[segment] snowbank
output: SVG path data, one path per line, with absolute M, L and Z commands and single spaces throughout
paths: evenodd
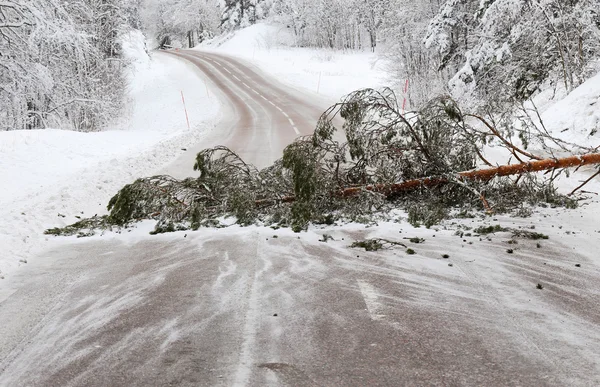
M 76 216 L 88 216 L 106 213 L 106 203 L 121 187 L 137 178 L 155 173 L 182 153 L 182 149 L 197 143 L 219 118 L 219 106 L 217 100 L 207 95 L 205 86 L 194 67 L 160 52 L 149 57 L 145 50 L 142 33 L 136 32 L 125 37 L 123 47 L 130 62 L 128 111 L 123 120 L 108 131 L 96 133 L 82 133 L 60 130 L 14 131 L 0 133 L 0 180 L 4 188 L 0 191 L 0 277 L 13 270 L 45 246 L 47 241 L 42 232 L 47 228 L 69 224 L 77 221 Z M 185 96 L 191 129 L 188 130 L 180 92 Z
M 295 43 L 293 32 L 288 28 L 272 24 L 259 23 L 224 36 L 216 38 L 197 47 L 198 50 L 218 52 L 242 58 L 256 65 L 264 71 L 297 88 L 320 94 L 334 100 L 338 100 L 342 96 L 360 88 L 371 87 L 377 88 L 385 85 L 386 74 L 384 61 L 375 54 L 369 52 L 353 51 L 337 51 L 326 49 L 306 48 L 294 47 Z
M 552 105 L 543 111 L 542 118 L 549 131 L 555 135 L 558 135 L 565 140 L 581 144 L 587 146 L 600 146 L 600 72 L 574 90 L 562 100 Z

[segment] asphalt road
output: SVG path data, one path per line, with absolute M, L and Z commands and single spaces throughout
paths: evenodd
M 351 240 L 363 239 L 377 228 L 329 231 L 335 239 L 319 243 L 320 232 L 295 234 L 290 231 L 261 228 L 232 228 L 155 236 L 111 236 L 61 243 L 3 282 L 0 289 L 0 386 L 460 386 L 491 386 L 600 385 L 600 290 L 600 270 L 590 257 L 576 253 L 568 243 L 550 240 L 539 250 L 532 241 L 521 241 L 516 254 L 508 255 L 502 238 L 465 243 L 450 231 L 422 230 L 426 242 L 415 247 L 417 254 L 408 256 L 402 248 L 372 252 L 348 248 Z M 320 109 L 243 63 L 211 54 L 182 52 L 178 55 L 195 63 L 212 82 L 231 111 L 214 135 L 258 164 L 270 162 L 296 134 L 310 131 Z M 167 169 L 189 166 L 190 160 L 181 159 Z M 534 289 L 538 280 L 547 284 L 544 290 Z M 387 231 L 398 236 L 402 226 Z
M 225 145 L 238 153 L 243 159 L 259 168 L 266 167 L 282 156 L 283 149 L 297 137 L 312 134 L 318 119 L 331 102 L 317 95 L 308 95 L 267 76 L 252 66 L 240 60 L 221 55 L 188 50 L 168 52 L 194 64 L 222 103 L 223 108 L 222 119 L 217 129 L 209 134 L 202 143 L 190 149 L 174 163 L 164 171 L 176 177 L 188 177 L 194 173 L 192 168 L 197 152 L 210 146 Z

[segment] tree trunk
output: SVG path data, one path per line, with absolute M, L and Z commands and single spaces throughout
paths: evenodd
M 190 49 L 194 47 L 194 39 L 193 30 L 189 30 L 188 33 L 188 45 Z
M 558 159 L 552 159 L 538 160 L 525 163 L 505 165 L 493 168 L 463 172 L 458 173 L 456 177 L 460 180 L 475 181 L 488 181 L 494 178 L 525 173 L 581 166 L 591 164 L 600 164 L 600 153 L 596 153 L 579 156 L 574 156 Z M 398 192 L 408 191 L 422 187 L 432 187 L 450 182 L 449 178 L 439 177 L 427 177 L 394 184 L 380 184 L 361 187 L 353 187 L 344 189 L 340 192 L 341 196 L 346 197 L 352 196 L 357 194 L 363 189 L 383 193 L 387 195 Z
M 376 31 L 374 30 L 370 30 L 369 32 L 370 44 L 372 53 L 373 52 L 375 52 L 376 46 L 377 42 L 376 44 L 377 37 L 376 39 Z

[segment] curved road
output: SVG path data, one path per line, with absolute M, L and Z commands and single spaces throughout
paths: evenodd
M 223 119 L 216 130 L 208 135 L 202 143 L 188 152 L 167 168 L 166 172 L 177 177 L 189 177 L 193 172 L 192 167 L 197 152 L 210 146 L 225 145 L 237 152 L 245 160 L 260 168 L 266 167 L 281 156 L 284 148 L 299 136 L 312 134 L 319 116 L 328 106 L 317 97 L 307 95 L 267 77 L 255 68 L 231 57 L 215 54 L 184 50 L 170 53 L 190 62 L 200 70 L 222 102 L 223 108 Z
M 0 284 L 0 386 L 442 386 L 483 385 L 580 386 L 600 385 L 599 284 L 600 269 L 562 240 L 544 241 L 544 249 L 538 249 L 533 241 L 520 241 L 515 254 L 507 254 L 501 236 L 491 240 L 472 238 L 469 245 L 449 231 L 420 230 L 426 241 L 415 246 L 417 254 L 408 256 L 402 248 L 368 252 L 347 247 L 352 242 L 383 231 L 376 228 L 341 228 L 297 234 L 289 230 L 248 227 L 160 235 L 110 236 L 66 242 L 57 239 L 56 248 Z M 321 108 L 232 58 L 196 52 L 182 52 L 177 55 L 196 64 L 218 89 L 230 112 L 209 141 L 223 140 L 258 165 L 270 162 L 297 133 L 309 133 Z M 192 150 L 166 169 L 190 172 Z M 400 223 L 385 231 L 390 235 L 410 236 Z M 548 285 L 541 292 L 533 284 L 541 279 Z M 324 232 L 330 233 L 335 239 L 320 243 Z

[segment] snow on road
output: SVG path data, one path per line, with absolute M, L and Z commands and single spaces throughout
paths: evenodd
M 72 223 L 77 220 L 76 215 L 84 217 L 104 213 L 107 201 L 123 185 L 139 177 L 153 174 L 182 153 L 181 149 L 198 142 L 205 131 L 212 128 L 219 118 L 219 106 L 216 98 L 203 82 L 204 76 L 192 65 L 160 53 L 154 54 L 151 59 L 144 53 L 141 35 L 132 35 L 124 44 L 125 51 L 134 63 L 130 75 L 128 116 L 112 130 L 98 133 L 81 133 L 57 130 L 0 132 L 0 181 L 5 182 L 0 194 L 0 245 L 0 277 L 26 262 L 46 245 L 47 239 L 41 234 L 44 229 Z M 260 23 L 198 48 L 241 57 L 297 88 L 321 93 L 326 99 L 335 99 L 359 87 L 378 87 L 384 83 L 384 64 L 372 53 L 340 52 L 290 47 L 293 43 L 291 34 L 285 28 Z M 550 131 L 557 132 L 568 127 L 573 139 L 597 140 L 597 136 L 588 136 L 599 124 L 596 105 L 600 96 L 600 79 L 598 74 L 561 101 L 543 110 L 543 116 Z M 577 186 L 590 172 L 586 170 L 575 177 L 561 182 L 565 192 Z M 192 130 L 187 130 L 180 92 L 185 95 Z M 595 231 L 593 222 L 587 222 L 579 229 L 591 237 Z M 598 210 L 598 201 L 587 201 L 586 208 Z M 588 189 L 595 190 L 597 182 L 592 182 Z M 320 73 L 322 77 L 320 87 L 317 77 Z
M 184 372 L 201 372 L 243 383 L 264 372 L 293 370 L 279 359 L 296 359 L 310 376 L 320 376 L 324 353 L 336 375 L 349 375 L 367 360 L 374 361 L 395 381 L 429 374 L 434 381 L 451 374 L 464 384 L 477 384 L 478 377 L 503 377 L 498 384 L 511 384 L 513 376 L 527 384 L 540 381 L 539 376 L 560 377 L 561 384 L 595 385 L 600 374 L 598 322 L 600 263 L 600 227 L 597 222 L 600 202 L 593 193 L 577 210 L 543 208 L 527 219 L 502 216 L 448 221 L 430 229 L 411 227 L 402 211 L 394 214 L 395 222 L 369 226 L 354 224 L 311 228 L 299 236 L 288 229 L 273 230 L 261 227 L 204 230 L 148 237 L 152 221 L 125 235 L 106 235 L 75 241 L 73 237 L 44 240 L 43 229 L 73 222 L 77 213 L 86 216 L 104 212 L 107 201 L 122 185 L 160 169 L 192 143 L 220 117 L 218 104 L 192 66 L 166 55 L 156 54 L 152 61 L 140 60 L 131 81 L 132 111 L 120 129 L 90 135 L 56 130 L 0 133 L 0 181 L 10 182 L 0 194 L 0 269 L 5 275 L 43 248 L 50 248 L 46 262 L 31 266 L 6 280 L 8 297 L 30 270 L 38 274 L 26 288 L 36 295 L 37 277 L 50 283 L 67 282 L 56 274 L 63 270 L 73 275 L 74 290 L 66 295 L 74 301 L 60 304 L 22 354 L 6 373 L 5 378 L 37 377 L 30 370 L 44 371 L 78 363 L 73 356 L 103 356 L 95 366 L 73 373 L 79 378 L 120 376 L 116 367 L 126 367 L 122 374 L 130 376 L 131 366 L 120 358 L 148 359 L 147 337 L 159 338 L 160 356 L 151 357 L 151 372 L 159 370 L 161 357 L 181 362 Z M 362 86 L 376 86 L 377 64 L 371 73 L 372 55 L 332 53 L 331 60 L 321 60 L 319 51 L 266 45 L 274 34 L 271 26 L 261 25 L 245 29 L 215 50 L 240 56 L 296 87 L 313 90 L 316 70 L 324 73 L 320 92 L 330 100 Z M 597 142 L 597 136 L 587 136 L 598 124 L 596 104 L 600 93 L 598 75 L 562 101 L 542 111 L 552 132 L 566 125 L 583 140 Z M 0 326 L 0 332 L 14 332 L 26 322 L 41 320 L 56 295 L 30 296 L 28 308 L 13 300 L 10 326 Z M 514 245 L 508 232 L 479 237 L 471 228 L 484 224 L 531 230 L 550 236 L 539 242 L 520 239 Z M 410 256 L 400 247 L 374 252 L 348 248 L 352 241 L 375 237 L 402 241 L 417 252 Z M 188 367 L 190 342 L 216 355 L 207 357 L 227 372 Z M 105 335 L 109 345 L 78 346 L 113 324 L 124 325 L 118 335 Z M 559 182 L 566 193 L 594 171 L 584 170 Z M 139 320 L 120 317 L 125 309 L 136 312 L 137 308 L 160 313 L 152 319 L 140 312 Z M 397 367 L 425 355 L 426 370 L 414 365 L 412 375 Z M 193 130 L 187 132 L 179 96 L 184 90 Z M 140 259 L 144 267 L 136 281 L 128 277 Z M 171 302 L 171 295 L 182 295 L 194 306 Z M 163 306 L 149 302 L 154 294 L 167 297 Z M 600 193 L 600 180 L 595 179 L 585 189 Z M 87 303 L 88 318 L 75 317 L 83 303 Z M 191 282 L 211 287 L 204 293 L 187 284 Z M 168 251 L 171 267 L 155 256 Z M 139 368 L 133 378 L 155 377 Z M 51 363 L 45 353 L 57 348 L 58 356 Z M 200 318 L 180 321 L 191 310 Z M 362 356 L 347 360 L 349 347 Z M 422 237 L 425 243 L 412 243 L 403 238 Z M 81 254 L 84 245 L 95 245 L 88 254 Z M 149 327 L 144 337 L 137 324 Z M 237 361 L 229 358 L 241 348 Z M 336 67 L 338 76 L 326 72 Z M 465 235 L 454 234 L 460 226 Z M 214 346 L 201 346 L 213 340 Z M 97 292 L 103 285 L 106 294 Z M 13 318 L 20 313 L 28 318 Z
M 134 32 L 124 43 L 125 52 L 133 63 L 129 77 L 129 98 L 126 116 L 110 130 L 96 133 L 83 133 L 54 129 L 45 130 L 0 132 L 0 220 L 0 278 L 25 263 L 46 245 L 47 238 L 41 233 L 47 228 L 70 224 L 77 221 L 76 215 L 83 217 L 105 213 L 108 200 L 124 185 L 136 179 L 156 172 L 183 152 L 182 148 L 197 144 L 206 131 L 214 127 L 219 118 L 219 105 L 215 97 L 209 93 L 201 77 L 193 66 L 161 53 L 153 54 L 150 59 L 143 49 L 143 35 Z M 183 91 L 192 128 L 188 130 L 181 97 Z
M 179 232 L 149 237 L 141 233 L 143 227 L 125 235 L 84 238 L 47 253 L 49 263 L 27 267 L 5 282 L 24 278 L 23 291 L 6 301 L 0 314 L 0 345 L 0 359 L 4 358 L 2 351 L 22 342 L 1 364 L 0 384 L 47 385 L 128 385 L 169 384 L 244 385 L 351 385 L 358 380 L 374 380 L 373 385 L 433 384 L 444 379 L 458 385 L 597 385 L 600 372 L 600 346 L 597 280 L 600 274 L 594 254 L 599 243 L 572 250 L 572 246 L 583 245 L 590 237 L 578 230 L 595 217 L 584 210 L 566 211 L 548 210 L 529 219 L 502 217 L 487 222 L 515 228 L 536 227 L 537 231 L 550 234 L 550 240 L 534 241 L 518 238 L 518 244 L 508 244 L 510 232 L 487 235 L 456 235 L 450 221 L 438 227 L 415 229 L 404 221 L 371 227 L 363 225 L 317 226 L 299 235 L 286 228 L 276 230 L 254 226 Z M 348 245 L 353 241 L 373 237 L 399 240 L 417 252 L 409 256 L 400 246 L 371 253 Z M 43 292 L 53 281 L 62 284 L 64 298 L 58 304 Z M 38 324 L 26 341 L 9 334 L 23 329 L 21 323 Z M 481 224 L 480 219 L 463 219 L 460 224 L 471 227 Z M 424 238 L 420 243 L 409 242 L 410 237 Z M 546 215 L 556 216 L 556 221 L 547 222 Z M 554 226 L 559 222 L 566 224 L 564 230 Z M 323 233 L 332 236 L 323 243 Z

